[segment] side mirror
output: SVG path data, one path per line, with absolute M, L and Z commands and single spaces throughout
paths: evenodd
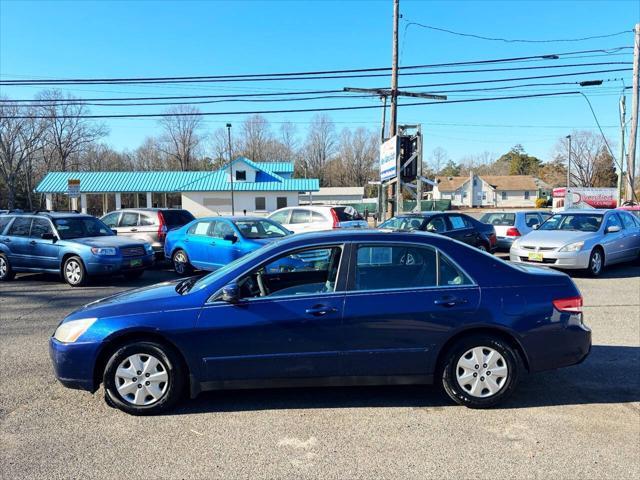
M 237 304 L 240 300 L 239 295 L 239 286 L 235 283 L 230 283 L 222 288 L 221 295 L 221 300 L 225 302 L 233 304 Z
M 233 234 L 227 234 L 229 235 L 225 235 L 223 239 L 226 241 L 230 241 L 232 243 L 237 243 L 235 242 L 239 239 Z
M 533 224 L 531 228 L 534 230 L 537 230 L 538 229 L 540 225 L 538 224 Z
M 41 233 L 41 238 L 45 240 L 49 240 L 56 241 L 57 239 L 57 237 L 51 232 L 47 232 L 42 234 Z
M 112 233 L 115 235 L 117 235 L 117 230 L 115 229 L 111 229 Z
M 621 231 L 621 228 L 618 226 L 613 225 L 608 227 L 607 226 L 606 233 L 615 233 Z

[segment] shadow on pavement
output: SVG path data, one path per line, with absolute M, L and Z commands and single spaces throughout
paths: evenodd
M 640 347 L 614 346 L 594 346 L 590 355 L 582 364 L 559 370 L 524 376 L 512 397 L 498 408 L 523 408 L 568 405 L 630 403 L 640 401 L 640 376 L 635 373 L 640 362 Z M 194 400 L 187 400 L 169 415 L 221 412 L 285 409 L 346 408 L 390 407 L 407 407 L 433 409 L 454 405 L 437 386 L 387 386 L 383 387 L 347 387 L 272 389 L 205 392 Z

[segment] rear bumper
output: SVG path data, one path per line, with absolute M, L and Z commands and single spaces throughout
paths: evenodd
M 95 384 L 93 372 L 98 350 L 98 345 L 94 343 L 72 343 L 68 344 L 62 343 L 51 336 L 49 343 L 49 353 L 57 380 L 67 388 L 83 390 L 93 392 L 98 388 Z
M 523 345 L 529 356 L 529 366 L 532 373 L 575 365 L 584 361 L 591 351 L 592 343 L 592 336 L 591 329 L 576 321 L 566 325 L 542 329 L 539 333 L 529 335 L 528 339 L 524 341 Z
M 143 269 L 147 268 L 153 265 L 155 253 L 139 257 L 119 257 L 109 258 L 107 257 L 84 263 L 86 267 L 88 275 L 105 275 L 115 273 L 121 273 Z
M 497 245 L 498 249 L 503 250 L 510 250 L 511 246 L 512 246 L 514 241 L 517 237 L 497 237 Z

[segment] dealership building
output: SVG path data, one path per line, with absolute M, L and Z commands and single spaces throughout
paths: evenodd
M 313 193 L 319 191 L 319 179 L 293 178 L 294 165 L 290 162 L 255 162 L 243 157 L 239 157 L 222 169 L 211 171 L 79 172 L 49 172 L 38 185 L 34 191 L 45 195 L 47 210 L 54 210 L 56 195 L 68 195 L 73 185 L 74 202 L 81 211 L 87 212 L 89 196 L 99 196 L 103 213 L 107 212 L 111 203 L 116 209 L 127 207 L 182 207 L 192 212 L 195 216 L 226 215 L 231 213 L 232 192 L 235 214 L 265 214 L 280 208 L 299 205 L 301 195 L 307 200 L 313 198 Z M 180 199 L 180 206 L 175 203 L 176 197 Z

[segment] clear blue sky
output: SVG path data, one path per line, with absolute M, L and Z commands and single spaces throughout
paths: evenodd
M 0 0 L 0 74 L 2 78 L 111 77 L 209 75 L 380 67 L 391 65 L 391 1 L 265 1 L 33 2 Z M 580 42 L 532 44 L 483 41 L 407 26 L 405 22 L 418 22 L 457 31 L 493 37 L 535 39 L 576 38 L 629 30 L 640 20 L 640 1 L 533 1 L 434 2 L 401 0 L 402 21 L 400 27 L 401 65 L 423 64 L 544 54 L 632 45 L 632 34 Z M 501 153 L 516 143 L 522 143 L 528 152 L 548 160 L 557 139 L 574 129 L 593 129 L 596 125 L 584 99 L 580 97 L 551 98 L 400 108 L 399 123 L 423 123 L 427 152 L 441 146 L 455 159 L 485 151 Z M 385 86 L 389 82 L 384 78 L 183 85 L 129 86 L 87 85 L 67 88 L 75 96 L 186 95 L 329 89 L 351 86 Z M 115 148 L 135 149 L 147 136 L 159 133 L 156 119 L 115 119 L 105 121 L 111 134 L 104 140 Z M 618 81 L 585 90 L 607 132 L 615 142 L 619 137 L 617 105 L 622 82 Z M 377 99 L 330 100 L 268 104 L 242 103 L 202 105 L 202 111 L 254 110 L 273 108 L 376 104 Z M 576 69 L 552 69 L 533 72 L 430 75 L 400 78 L 400 85 L 446 82 L 569 72 Z M 379 109 L 330 113 L 337 126 L 379 127 Z M 92 107 L 92 113 L 154 113 L 166 107 Z M 268 115 L 275 127 L 284 120 L 298 123 L 302 134 L 313 113 Z M 548 82 L 623 77 L 626 85 L 631 83 L 630 71 L 543 80 Z M 0 87 L 0 96 L 31 98 L 39 87 Z M 242 117 L 207 117 L 205 124 L 211 131 L 229 121 L 239 125 Z M 566 62 L 632 61 L 629 50 L 623 55 L 612 55 Z M 569 87 L 533 87 L 505 92 L 523 94 L 575 88 Z M 456 99 L 494 95 L 489 93 L 459 93 Z M 592 69 L 622 68 L 605 66 Z

